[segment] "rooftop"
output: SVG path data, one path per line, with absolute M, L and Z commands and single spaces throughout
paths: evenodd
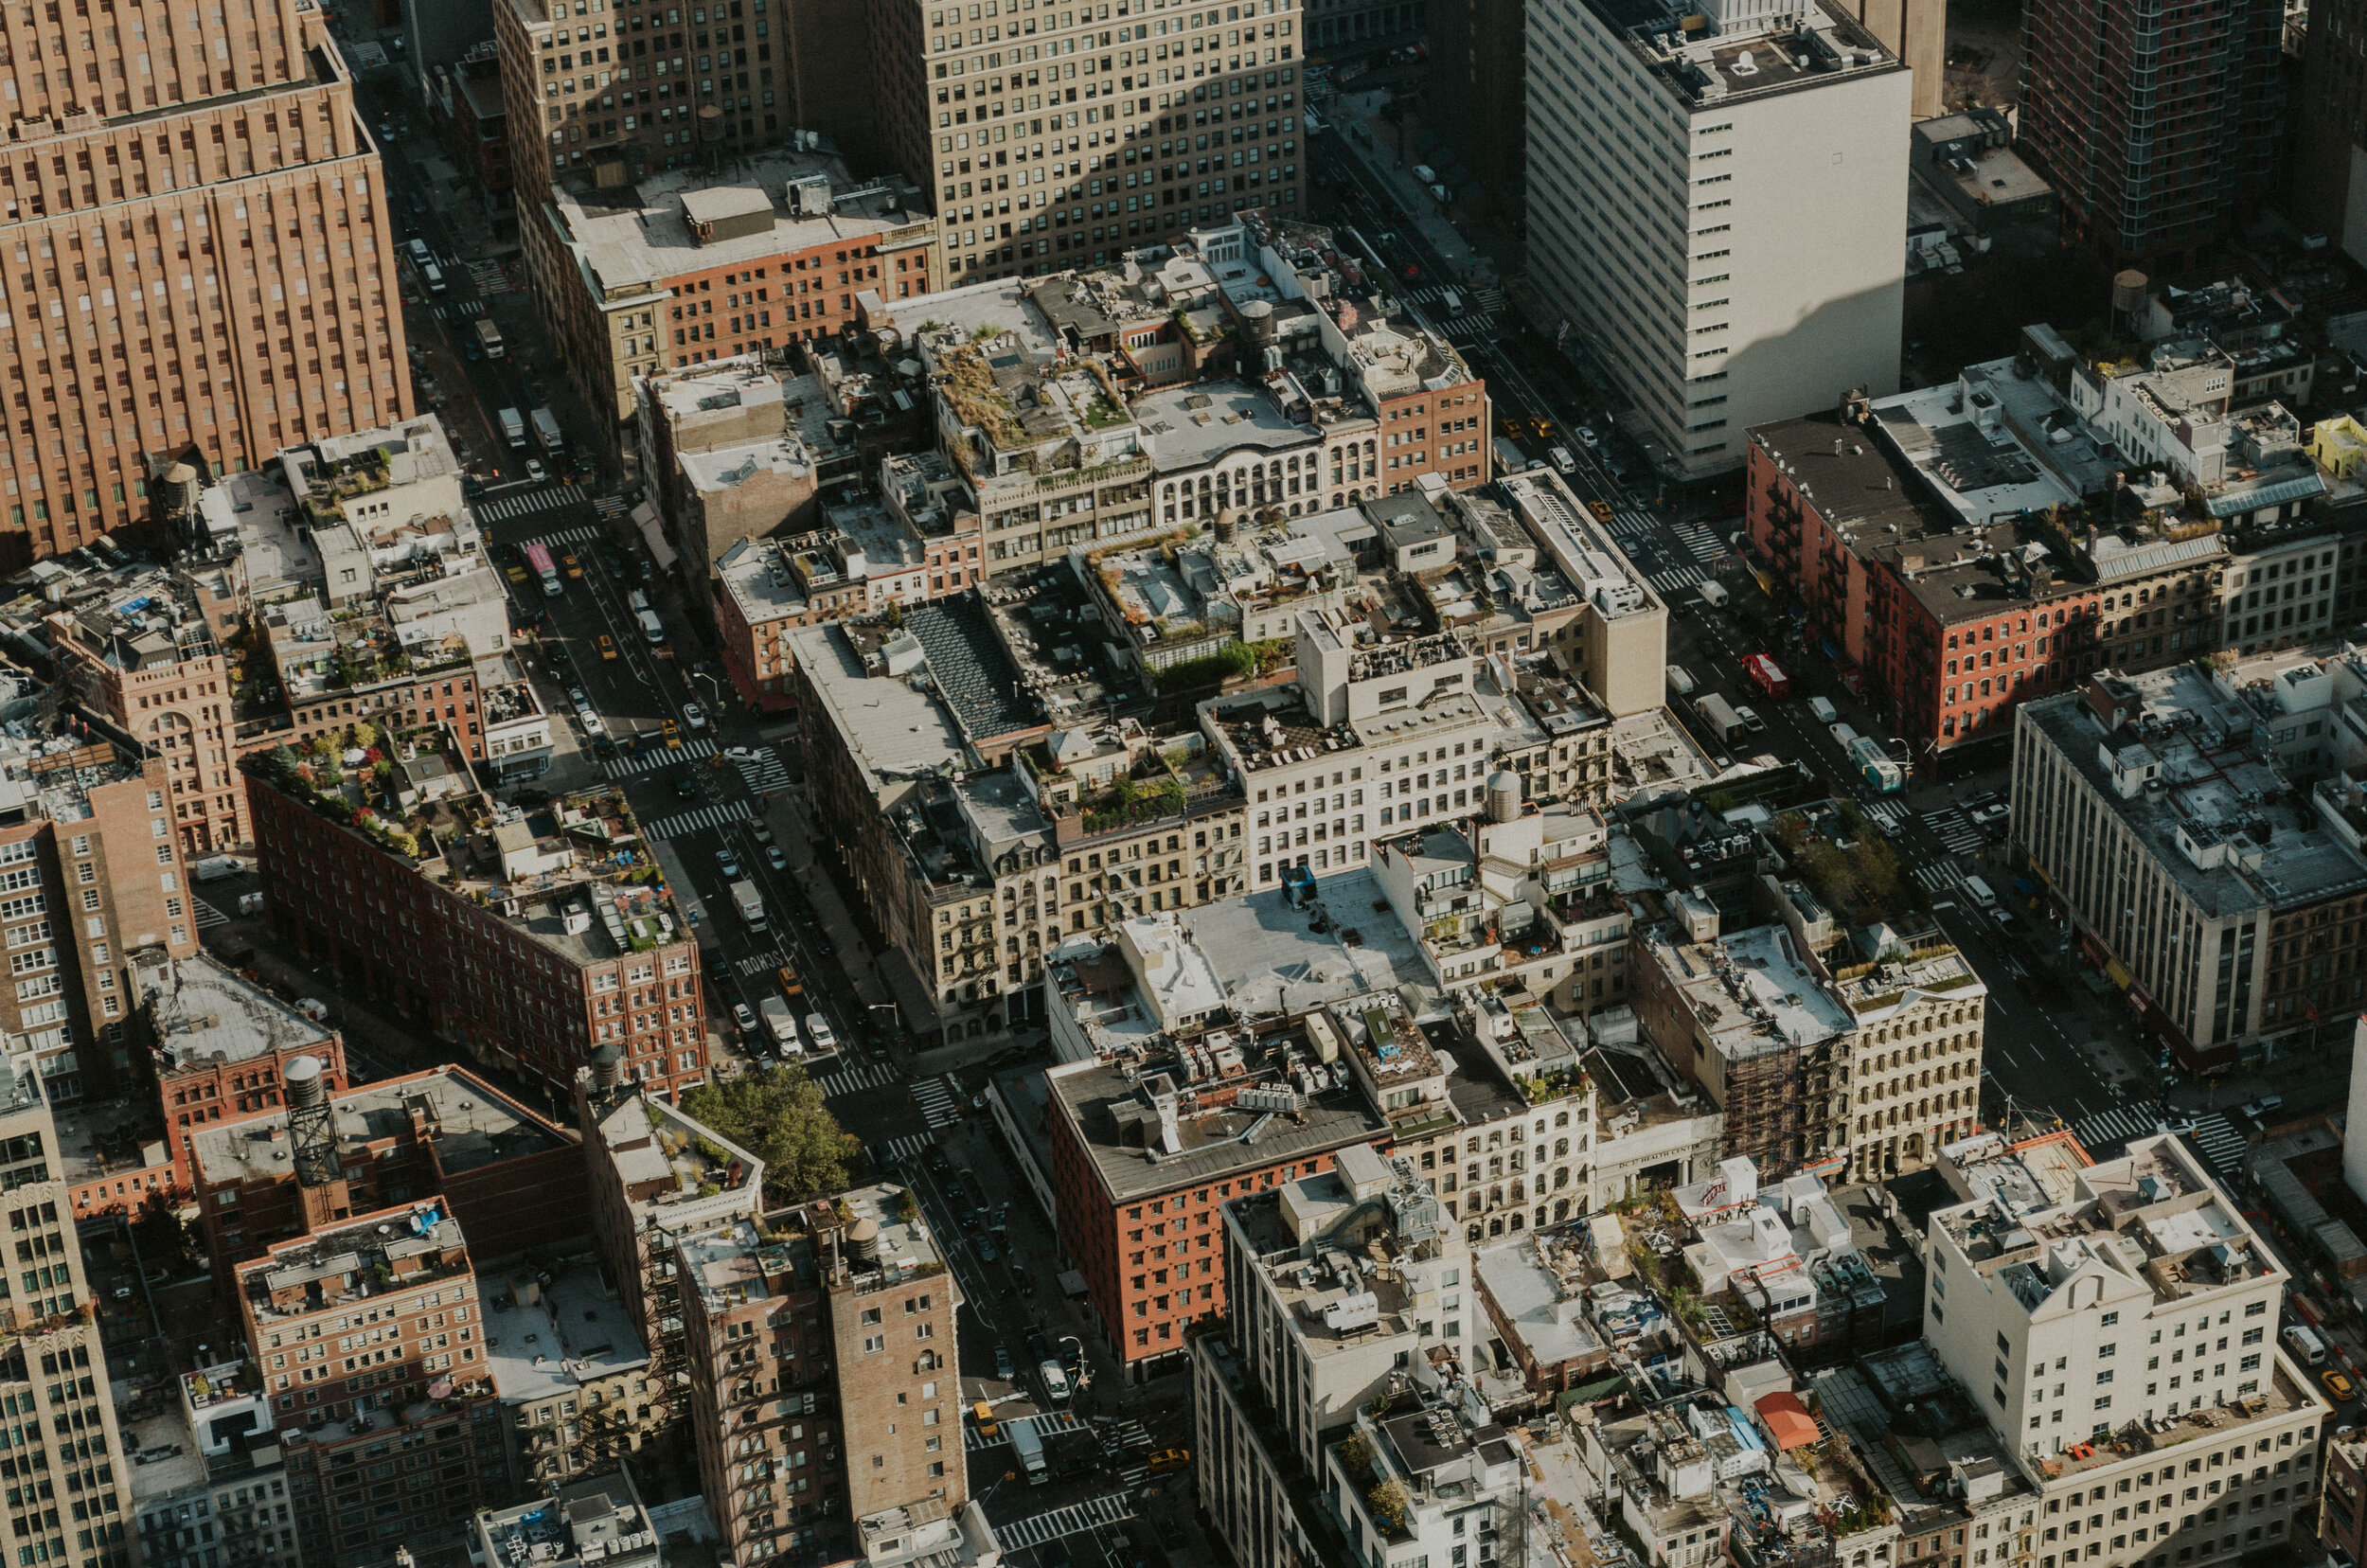
M 836 156 L 781 151 L 736 160 L 716 177 L 686 169 L 652 173 L 633 186 L 611 190 L 565 184 L 553 190 L 553 205 L 595 299 L 612 304 L 666 290 L 674 277 L 716 268 L 770 262 L 816 246 L 852 241 L 876 241 L 922 221 L 919 192 L 893 182 L 859 186 Z M 774 288 L 786 299 L 792 286 L 785 276 Z
M 477 1514 L 478 1545 L 485 1568 L 652 1568 L 662 1559 L 660 1536 L 625 1472 L 621 1470 L 576 1479 L 528 1503 Z
M 1237 382 L 1204 382 L 1144 393 L 1132 405 L 1132 414 L 1144 430 L 1144 449 L 1150 454 L 1157 472 L 1201 469 L 1230 452 L 1253 449 L 1271 453 L 1321 444 L 1322 433 L 1310 424 L 1290 420 L 1264 388 Z
M 330 1032 L 288 1004 L 202 953 L 140 968 L 137 980 L 143 999 L 150 1004 L 164 1075 L 181 1068 L 239 1061 L 318 1043 L 326 1056 Z
M 375 1081 L 335 1096 L 331 1104 L 340 1150 L 349 1154 L 365 1147 L 408 1136 L 418 1127 L 434 1144 L 438 1167 L 449 1175 L 568 1145 L 559 1131 L 458 1067 L 449 1065 L 404 1077 Z M 196 1178 L 204 1185 L 294 1179 L 286 1116 L 276 1115 L 240 1123 L 191 1130 Z
M 2265 905 L 2283 911 L 2367 888 L 2367 859 L 2359 854 L 2359 814 L 2352 780 L 2328 778 L 2307 794 L 2298 790 L 2270 736 L 2290 716 L 2322 709 L 2332 722 L 2338 684 L 2330 664 L 2289 653 L 2241 661 L 2216 674 L 2191 663 L 2137 675 L 2101 674 L 2086 689 L 2025 704 L 2023 723 L 2052 745 L 2145 847 L 2154 863 L 2208 914 L 2223 917 Z
M 1673 943 L 1659 934 L 1646 936 L 1646 950 L 1684 996 L 1703 1038 L 1728 1060 L 1742 1060 L 1767 1051 L 1812 1045 L 1851 1031 L 1857 1021 L 1834 999 L 1797 951 L 1788 927 L 1769 925 L 1726 935 L 1707 942 Z
M 1735 0 L 1723 0 L 1707 8 L 1705 27 L 1689 11 L 1661 0 L 1588 0 L 1602 27 L 1622 39 L 1670 96 L 1688 110 L 1703 113 L 1738 99 L 1801 91 L 1905 68 L 1883 45 L 1844 13 L 1815 5 L 1803 11 L 1771 11 Z
M 383 1210 L 349 1222 L 273 1245 L 265 1256 L 238 1266 L 239 1290 L 258 1323 L 305 1316 L 375 1295 L 469 1273 L 469 1260 L 460 1223 L 443 1211 L 439 1201 Z
M 530 1403 L 650 1364 L 629 1309 L 602 1280 L 598 1261 L 586 1257 L 551 1263 L 518 1260 L 479 1270 L 480 1292 L 485 1320 L 486 1363 L 500 1397 L 511 1403 Z

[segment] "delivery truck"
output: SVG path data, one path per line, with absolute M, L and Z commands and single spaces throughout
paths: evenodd
M 543 454 L 555 463 L 562 462 L 566 454 L 566 443 L 562 430 L 553 412 L 546 406 L 532 410 L 530 418 L 538 442 Z
M 783 997 L 769 994 L 759 1002 L 759 1012 L 775 1045 L 784 1058 L 797 1054 L 802 1047 L 793 1009 Z
M 1026 1471 L 1029 1484 L 1035 1486 L 1047 1484 L 1051 1478 L 1041 1439 L 1035 1430 L 1032 1419 L 1020 1418 L 1006 1422 L 1005 1429 L 1010 1435 L 1012 1447 Z
M 744 879 L 731 882 L 730 891 L 734 904 L 744 926 L 752 933 L 763 933 L 769 929 L 762 899 L 755 883 L 749 880 Z
M 479 316 L 473 323 L 475 335 L 485 356 L 489 359 L 498 360 L 505 358 L 505 347 L 499 328 L 489 317 Z
M 502 426 L 507 444 L 513 449 L 523 449 L 526 444 L 526 431 L 524 418 L 520 411 L 513 407 L 506 407 L 499 410 L 498 418 Z
M 1791 685 L 1788 676 L 1773 660 L 1764 653 L 1754 653 L 1746 656 L 1742 662 L 1747 675 L 1771 702 L 1785 700 L 1791 695 Z
M 1696 713 L 1720 743 L 1731 743 L 1745 732 L 1744 722 L 1732 705 L 1716 692 L 1705 692 L 1696 698 L 1694 703 Z

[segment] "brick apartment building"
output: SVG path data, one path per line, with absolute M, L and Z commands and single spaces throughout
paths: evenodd
M 46 333 L 0 328 L 17 437 L 8 486 L 8 567 L 68 552 L 104 532 L 147 521 L 149 481 L 175 456 L 222 470 L 251 467 L 295 439 L 366 427 L 409 410 L 400 305 L 379 155 L 356 109 L 344 58 L 327 37 L 327 13 L 302 0 L 279 0 L 230 22 L 212 12 L 127 15 L 94 30 L 86 15 L 33 13 L 12 31 L 6 79 L 18 136 L 0 175 L 7 196 L 4 249 L 31 258 L 9 276 L 13 319 L 49 324 Z M 87 435 L 71 448 L 36 435 L 61 421 Z
M 1277 1125 L 1255 1145 L 1240 1142 L 1221 1093 L 1201 1096 L 1201 1114 L 1177 1115 L 1175 1149 L 1152 1159 L 1163 1127 L 1155 1092 L 1141 1090 L 1115 1065 L 1092 1060 L 1051 1071 L 1044 1129 L 1061 1246 L 1086 1282 L 1088 1295 L 1130 1379 L 1146 1378 L 1161 1361 L 1181 1355 L 1193 1324 L 1221 1315 L 1226 1306 L 1219 1206 L 1231 1198 L 1326 1170 L 1337 1149 L 1386 1137 L 1389 1124 L 1354 1095 L 1309 1106 L 1290 1127 Z
M 640 839 L 621 793 L 605 788 L 553 803 L 554 831 L 539 841 L 526 822 L 495 823 L 484 797 L 463 792 L 423 804 L 409 824 L 419 858 L 327 814 L 297 773 L 275 774 L 285 754 L 270 752 L 246 763 L 260 867 L 276 929 L 313 961 L 333 965 L 348 993 L 386 1006 L 486 1061 L 543 1080 L 554 1108 L 570 1104 L 575 1073 L 611 1041 L 628 1051 L 627 1077 L 665 1093 L 703 1082 L 707 1055 L 699 946 L 659 885 L 636 880 L 639 867 L 590 849 L 595 842 Z M 447 776 L 466 777 L 466 764 L 448 758 Z
M 560 1129 L 459 1067 L 444 1066 L 332 1093 L 322 1082 L 330 1141 L 322 1170 L 339 1185 L 317 1217 L 324 1223 L 421 1199 L 436 1198 L 481 1240 L 488 1256 L 502 1257 L 583 1235 L 587 1189 L 583 1155 Z M 189 1135 L 193 1193 L 218 1278 L 288 1236 L 303 1234 L 308 1209 L 295 1156 L 298 1130 L 286 1111 L 196 1130 Z
M 899 1509 L 917 1520 L 958 1511 L 969 1498 L 954 1333 L 957 1286 L 922 1221 L 904 1208 L 904 1189 L 881 1185 L 807 1203 L 769 1236 L 745 1220 L 682 1238 L 678 1246 L 691 1411 L 703 1493 L 716 1515 L 724 1554 L 742 1563 L 778 1556 L 804 1561 L 839 1561 L 861 1553 L 862 1523 Z
M 252 1363 L 263 1377 L 283 1452 L 300 1551 L 310 1561 L 366 1565 L 394 1561 L 400 1549 L 424 1568 L 454 1568 L 467 1560 L 463 1530 L 477 1509 L 508 1499 L 503 1412 L 489 1374 L 475 1275 L 462 1223 L 433 1200 L 357 1212 L 281 1241 L 235 1271 L 234 1289 Z

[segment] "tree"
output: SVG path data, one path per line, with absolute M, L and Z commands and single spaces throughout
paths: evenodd
M 765 1161 L 765 1198 L 774 1204 L 787 1204 L 839 1191 L 847 1185 L 847 1138 L 824 1104 L 823 1095 L 800 1065 L 792 1064 L 744 1073 L 730 1082 L 703 1084 L 687 1093 L 682 1101 L 685 1113 Z

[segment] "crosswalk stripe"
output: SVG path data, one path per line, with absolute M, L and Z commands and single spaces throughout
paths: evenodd
M 229 923 L 230 917 L 203 898 L 196 898 L 195 922 L 200 931 Z
M 1895 829 L 1901 826 L 1908 813 L 1903 806 L 1894 801 L 1876 801 L 1867 804 L 1864 808 L 1865 814 L 1888 829 Z
M 1943 842 L 1950 855 L 1974 855 L 1986 846 L 1986 836 L 1957 808 L 1949 807 L 1923 814 L 1925 825 Z
M 739 762 L 738 769 L 751 791 L 761 793 L 788 789 L 791 781 L 787 769 L 774 753 L 768 749 L 759 753 L 755 760 Z
M 584 498 L 575 485 L 565 484 L 522 494 L 510 495 L 478 505 L 479 515 L 489 521 L 497 522 L 581 502 Z M 537 541 L 543 543 L 586 542 L 597 537 L 597 529 L 586 526 L 565 530 L 564 540 L 556 535 Z
M 597 530 L 588 525 L 556 531 L 521 542 L 522 546 L 525 543 L 540 543 L 548 548 L 568 544 L 590 543 L 597 538 Z
M 1929 892 L 1943 893 L 1963 886 L 1965 874 L 1951 861 L 1914 867 L 1913 876 Z
M 662 749 L 612 759 L 602 764 L 604 775 L 611 779 L 623 779 L 671 762 L 702 758 L 715 752 L 716 744 L 711 739 L 686 740 L 680 749 Z
M 920 1158 L 934 1143 L 934 1135 L 924 1133 L 910 1135 L 891 1141 L 882 1146 L 891 1161 L 901 1162 Z
M 1705 581 L 1705 574 L 1697 567 L 1682 567 L 1654 575 L 1650 579 L 1657 592 L 1667 595 Z
M 483 314 L 485 308 L 480 300 L 471 299 L 451 303 L 438 307 L 436 312 L 439 320 L 450 323 L 470 319 Z
M 1128 1493 L 1112 1493 L 997 1526 L 995 1532 L 1006 1552 L 1040 1546 L 1045 1542 L 1133 1517 Z
M 912 1096 L 931 1130 L 956 1124 L 960 1119 L 959 1102 L 937 1080 L 928 1079 L 915 1086 Z
M 879 1087 L 894 1081 L 895 1076 L 891 1068 L 879 1064 L 858 1066 L 819 1079 L 818 1085 L 826 1098 L 835 1097 L 871 1088 Z
M 749 803 L 742 798 L 678 813 L 643 825 L 643 836 L 653 839 L 671 839 L 706 829 L 746 819 L 750 816 Z
M 2224 1177 L 2231 1175 L 2241 1167 L 2250 1148 L 2249 1141 L 2239 1134 L 2223 1113 L 2214 1113 L 2198 1118 L 2193 1131 L 2188 1135 L 2203 1157 Z

